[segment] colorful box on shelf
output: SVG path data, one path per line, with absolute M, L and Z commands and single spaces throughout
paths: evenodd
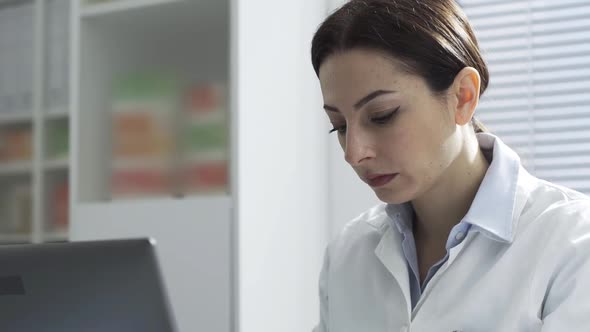
M 47 156 L 52 159 L 63 159 L 69 157 L 69 125 L 67 121 L 55 121 L 50 124 L 52 125 L 47 127 Z
M 111 198 L 119 198 L 140 197 L 171 194 L 172 190 L 174 167 L 174 162 L 177 152 L 177 124 L 180 101 L 180 81 L 172 75 L 148 72 L 127 75 L 114 83 L 112 117 L 113 142 L 112 151 L 113 166 L 111 176 Z
M 166 157 L 172 155 L 174 151 L 174 143 L 173 134 L 169 120 L 164 117 L 157 114 L 151 114 L 147 112 L 139 113 L 121 112 L 113 114 L 113 157 L 118 158 L 143 157 Z
M 0 230 L 2 233 L 13 234 L 23 234 L 31 232 L 32 218 L 32 195 L 31 186 L 27 183 L 17 183 L 6 187 L 1 191 L 2 199 L 0 202 Z
M 13 128 L 3 128 L 0 132 L 0 162 L 24 161 L 31 160 L 32 156 L 32 132 L 30 127 L 15 127 Z
M 120 169 L 112 171 L 111 184 L 111 198 L 135 198 L 161 196 L 166 196 L 174 193 L 173 180 L 173 174 L 170 170 L 154 169 L 146 168 L 144 169 Z
M 113 140 L 112 151 L 113 164 L 111 176 L 111 193 L 113 198 L 123 198 L 168 195 L 174 193 L 214 192 L 223 192 L 227 190 L 228 158 L 228 127 L 225 90 L 223 84 L 200 84 L 184 90 L 181 80 L 171 75 L 147 72 L 128 75 L 115 82 L 113 92 L 112 115 Z
M 148 73 L 141 73 L 127 76 L 116 82 L 114 88 L 112 109 L 113 137 L 113 157 L 118 158 L 143 157 L 164 157 L 171 156 L 175 151 L 175 122 L 179 101 L 179 83 L 173 76 Z
M 50 227 L 52 231 L 64 231 L 68 229 L 69 221 L 69 184 L 67 180 L 57 184 L 52 188 L 51 203 L 51 216 Z
M 229 123 L 227 113 L 225 87 L 221 84 L 212 83 L 195 86 L 189 90 L 186 107 L 183 114 L 184 120 L 182 146 L 184 161 L 181 174 L 184 193 L 222 193 L 227 192 L 228 176 Z
M 155 158 L 120 158 L 113 161 L 111 172 L 111 198 L 116 199 L 121 199 L 169 196 L 175 192 L 174 185 L 175 166 L 171 159 Z
M 189 154 L 193 154 L 203 152 L 222 149 L 226 149 L 228 142 L 228 134 L 227 125 L 224 123 L 220 123 L 216 124 L 192 124 L 185 129 L 184 144 L 184 151 Z
M 199 153 L 223 149 L 227 149 L 228 143 L 228 121 L 224 89 L 221 84 L 204 84 L 202 85 L 193 87 L 188 93 L 187 104 L 183 113 L 183 150 L 186 155 L 194 155 Z
M 226 104 L 226 95 L 224 85 L 220 83 L 209 83 L 205 84 L 197 85 L 189 89 L 187 96 L 186 114 L 191 117 L 202 118 L 212 114 L 225 114 Z
M 210 161 L 195 161 L 185 166 L 182 173 L 182 189 L 185 194 L 198 193 L 228 193 L 228 164 L 227 160 L 212 160 Z

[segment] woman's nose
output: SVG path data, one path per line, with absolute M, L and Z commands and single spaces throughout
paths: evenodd
M 353 129 L 349 129 L 346 134 L 344 145 L 343 147 L 345 156 L 345 160 L 353 167 L 358 166 L 364 161 L 374 157 L 374 153 L 372 149 L 367 135 Z

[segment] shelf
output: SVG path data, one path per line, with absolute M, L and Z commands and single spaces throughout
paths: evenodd
M 0 234 L 0 244 L 15 243 L 26 243 L 31 242 L 31 235 L 29 234 Z
M 19 161 L 17 162 L 0 162 L 0 176 L 13 175 L 20 175 L 31 172 L 31 161 Z
M 105 1 L 104 3 L 88 4 L 83 5 L 80 13 L 81 17 L 96 17 L 140 8 L 144 8 L 150 6 L 164 5 L 167 4 L 181 1 L 183 0 L 114 0 L 112 1 Z
M 67 158 L 62 158 L 58 159 L 46 160 L 44 163 L 44 169 L 48 171 L 67 170 L 69 167 L 69 159 Z
M 33 120 L 33 114 L 30 112 L 12 112 L 10 113 L 0 113 L 0 125 L 20 124 L 27 123 L 31 123 Z M 61 107 L 48 110 L 43 116 L 47 119 L 58 119 L 67 118 L 69 114 L 67 107 Z
M 69 233 L 65 230 L 61 230 L 63 231 L 46 232 L 43 236 L 43 242 L 59 242 L 68 241 L 69 237 Z
M 225 112 L 219 112 L 215 111 L 217 112 L 212 112 L 200 114 L 196 113 L 197 114 L 188 113 L 183 115 L 183 120 L 188 124 L 201 125 L 205 125 L 221 123 L 227 123 L 228 120 Z
M 148 42 L 155 42 L 160 43 L 164 38 L 177 37 L 167 45 L 161 45 L 161 47 L 168 47 L 178 43 L 178 37 L 182 41 L 191 37 L 194 42 L 205 36 L 209 36 L 213 33 L 217 36 L 223 36 L 227 30 L 228 0 L 118 0 L 116 1 L 84 5 L 80 10 L 79 16 L 83 27 L 92 26 L 92 29 L 98 29 L 97 33 L 104 33 L 111 42 L 123 38 Z M 117 44 L 124 50 L 126 45 L 136 49 L 136 45 Z M 224 34 L 216 34 L 219 30 Z M 200 35 L 195 33 L 200 31 Z
M 181 158 L 184 164 L 190 164 L 194 162 L 215 161 L 227 161 L 229 157 L 229 154 L 227 150 L 223 150 L 218 150 L 199 152 L 191 152 Z
M 33 117 L 32 112 L 14 112 L 12 113 L 0 113 L 0 125 L 9 124 L 17 124 L 28 123 L 32 122 Z
M 174 106 L 169 114 L 159 112 L 154 114 L 166 116 L 170 115 L 175 125 L 185 95 L 195 86 L 210 82 L 223 82 L 225 86 L 229 80 L 229 0 L 120 0 L 118 1 L 89 4 L 82 6 L 76 16 L 79 28 L 79 64 L 78 89 L 72 93 L 79 95 L 70 111 L 75 117 L 71 133 L 77 145 L 84 148 L 72 155 L 72 165 L 76 165 L 80 179 L 78 199 L 88 202 L 105 200 L 111 193 L 110 185 L 113 171 L 173 169 L 178 162 L 174 160 L 164 161 L 151 159 L 119 160 L 112 156 L 113 128 L 113 116 L 119 113 L 115 111 L 118 102 L 125 102 L 117 99 L 118 84 L 135 75 L 159 76 L 176 81 Z
M 62 107 L 58 108 L 54 108 L 47 111 L 43 116 L 47 119 L 67 119 L 69 114 L 68 109 L 67 107 Z
M 127 159 L 115 159 L 111 166 L 112 170 L 133 170 L 154 169 L 158 169 L 162 170 L 169 169 L 174 165 L 172 160 L 168 160 L 161 158 L 129 158 Z

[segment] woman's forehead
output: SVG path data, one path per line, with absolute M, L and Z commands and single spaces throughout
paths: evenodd
M 389 76 L 392 74 L 404 74 L 405 72 L 402 68 L 399 61 L 392 57 L 377 51 L 361 49 L 351 49 L 353 50 L 342 51 L 332 54 L 326 58 L 320 67 L 320 79 L 326 78 L 340 74 L 355 74 L 358 76 L 367 76 L 372 77 Z
M 327 58 L 320 68 L 320 83 L 325 102 L 335 99 L 341 100 L 344 97 L 353 99 L 376 90 L 386 90 L 405 91 L 422 87 L 420 78 L 403 70 L 390 59 L 382 55 L 378 52 L 357 50 L 337 53 Z
M 404 86 L 411 81 L 420 80 L 421 78 L 411 73 L 407 65 L 394 57 L 384 52 L 364 49 L 352 49 L 350 50 L 337 52 L 327 57 L 320 67 L 319 78 L 323 88 L 330 86 L 338 87 L 344 83 L 353 84 L 366 84 L 372 82 L 379 84 L 399 85 Z

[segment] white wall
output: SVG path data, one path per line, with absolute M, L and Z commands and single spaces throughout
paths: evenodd
M 319 303 L 317 293 L 317 281 L 327 237 L 327 203 L 326 150 L 327 138 L 319 88 L 310 62 L 310 43 L 312 35 L 325 13 L 325 2 L 316 0 L 278 1 L 271 0 L 234 1 L 237 23 L 233 30 L 237 47 L 234 82 L 237 82 L 235 98 L 238 126 L 237 151 L 239 155 L 237 192 L 238 242 L 238 324 L 240 332 L 293 332 L 310 331 L 319 319 Z
M 328 12 L 330 13 L 348 1 L 346 0 L 327 0 L 328 8 Z

